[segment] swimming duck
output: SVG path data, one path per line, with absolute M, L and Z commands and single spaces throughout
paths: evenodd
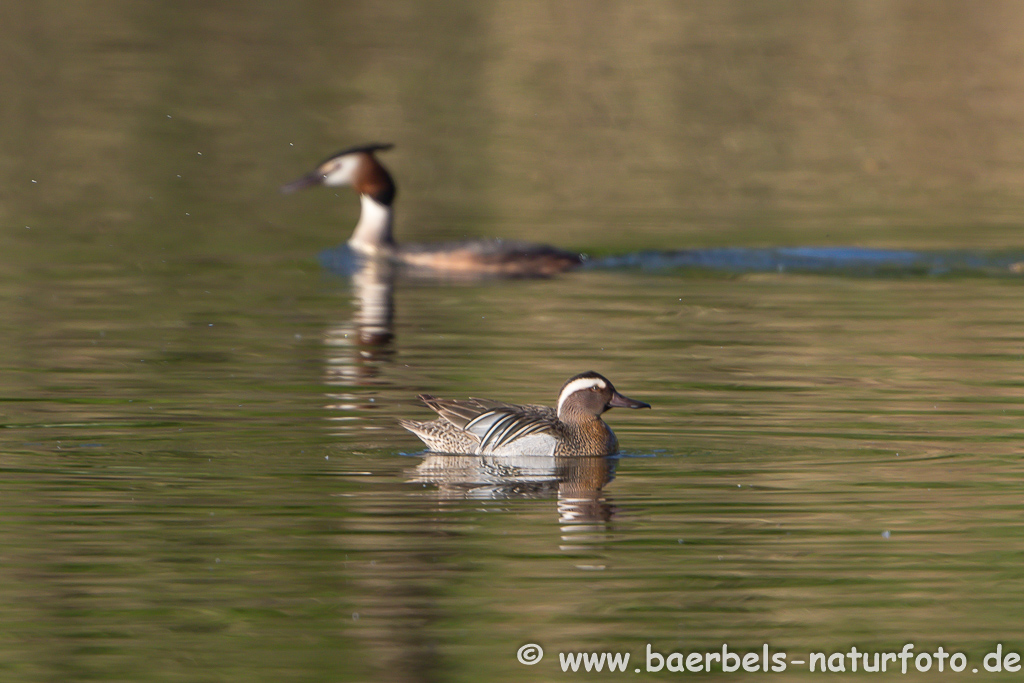
M 397 245 L 392 237 L 393 205 L 397 190 L 391 175 L 375 156 L 376 152 L 392 149 L 392 144 L 365 144 L 342 150 L 323 161 L 313 171 L 282 187 L 281 192 L 290 193 L 310 186 L 352 186 L 360 196 L 361 215 L 348 244 L 353 251 L 365 256 L 386 258 L 422 271 L 438 273 L 472 274 L 506 276 L 537 276 L 550 275 L 577 267 L 583 262 L 580 254 L 563 251 L 546 245 L 493 239 L 449 243 Z
M 440 419 L 429 421 L 400 420 L 401 426 L 413 433 L 433 451 L 462 454 L 503 455 L 606 456 L 618 452 L 618 439 L 600 416 L 612 407 L 650 408 L 650 404 L 629 398 L 617 392 L 611 382 L 592 370 L 570 378 L 561 389 L 556 408 L 538 405 L 516 405 L 485 399 L 448 400 L 424 394 L 418 397 L 439 415 Z

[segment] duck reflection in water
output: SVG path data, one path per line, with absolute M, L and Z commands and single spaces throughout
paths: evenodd
M 557 497 L 558 520 L 567 532 L 600 529 L 615 516 L 616 508 L 604 492 L 604 487 L 614 478 L 618 456 L 489 456 L 428 453 L 422 463 L 408 473 L 409 482 L 437 485 L 438 500 L 497 500 Z

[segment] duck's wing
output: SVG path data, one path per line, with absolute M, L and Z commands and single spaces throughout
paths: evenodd
M 510 408 L 496 408 L 480 415 L 467 425 L 466 430 L 481 438 L 480 452 L 494 452 L 529 435 L 543 433 L 554 433 L 555 423 L 547 414 L 518 410 L 518 405 Z
M 444 399 L 421 393 L 418 398 L 445 420 L 460 429 L 465 429 L 469 423 L 482 414 L 493 409 L 510 405 L 499 402 L 473 398 L 462 400 Z
M 470 398 L 463 400 L 440 399 L 427 395 L 420 395 L 421 399 L 441 417 L 460 429 L 470 433 L 480 439 L 479 453 L 492 452 L 525 436 L 542 432 L 554 432 L 557 422 L 557 413 L 549 407 L 536 405 L 516 405 L 485 399 Z

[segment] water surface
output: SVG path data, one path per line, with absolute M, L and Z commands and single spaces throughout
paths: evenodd
M 311 3 L 290 4 L 61 7 L 15 2 L 0 9 L 5 93 L 0 109 L 0 521 L 0 675 L 7 681 L 501 681 L 562 679 L 558 652 L 630 652 L 630 673 L 577 674 L 602 681 L 634 676 L 649 643 L 659 653 L 717 650 L 813 652 L 962 650 L 976 667 L 994 646 L 1024 651 L 1018 606 L 1024 594 L 1020 445 L 1024 413 L 1022 280 L 1021 9 L 1016 3 L 698 3 L 577 10 L 530 3 Z M 275 190 L 336 148 L 376 139 L 399 143 L 384 158 L 399 179 L 399 240 L 513 236 L 589 253 L 589 267 L 549 280 L 462 282 L 405 279 L 370 270 L 342 276 L 320 260 L 346 238 L 358 204 L 345 190 L 281 197 Z M 552 403 L 566 377 L 593 368 L 654 410 L 609 412 L 624 452 L 616 459 L 490 461 L 426 455 L 396 419 L 428 417 L 416 393 Z M 528 642 L 548 653 L 530 669 L 515 658 Z M 793 666 L 779 680 L 807 677 Z
M 77 296 L 39 301 L 38 316 L 60 322 L 35 330 L 34 354 L 6 370 L 4 512 L 6 658 L 22 677 L 120 677 L 165 680 L 205 671 L 211 680 L 255 676 L 447 679 L 524 676 L 514 652 L 525 642 L 541 643 L 550 655 L 533 670 L 555 676 L 558 650 L 618 649 L 640 656 L 649 641 L 666 652 L 720 647 L 804 650 L 891 649 L 906 642 L 958 648 L 977 657 L 1013 633 L 1016 617 L 1004 605 L 1018 597 L 1021 397 L 1019 281 L 1011 279 L 873 279 L 775 274 L 712 278 L 688 274 L 584 271 L 553 280 L 450 286 L 400 282 L 394 293 L 393 337 L 383 348 L 360 345 L 350 284 L 313 272 L 297 272 L 267 287 L 252 278 L 244 311 L 224 297 L 203 305 L 200 286 L 222 291 L 244 274 L 227 267 L 175 292 L 192 312 L 121 323 L 126 305 L 141 312 L 159 310 L 166 293 L 138 291 L 134 304 L 103 290 L 140 288 L 139 276 L 80 273 L 63 281 Z M 414 394 L 499 396 L 513 401 L 551 401 L 566 373 L 595 368 L 655 409 L 608 413 L 625 451 L 618 460 L 559 465 L 549 460 L 484 467 L 465 461 L 423 460 L 418 442 L 395 424 L 398 416 L 426 416 Z

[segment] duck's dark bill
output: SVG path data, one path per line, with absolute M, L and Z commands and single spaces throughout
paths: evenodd
M 615 391 L 609 403 L 609 406 L 614 407 L 619 407 L 636 409 L 643 408 L 651 408 L 651 404 L 629 398 Z

